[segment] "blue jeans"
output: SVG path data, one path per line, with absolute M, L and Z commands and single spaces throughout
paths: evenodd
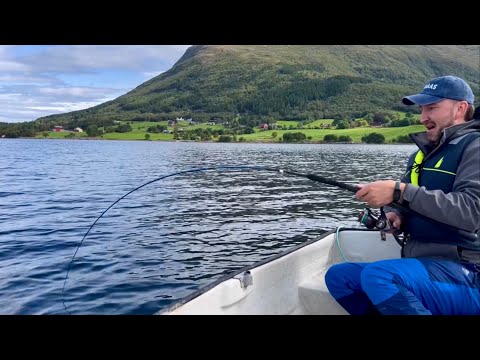
M 340 305 L 348 312 L 353 315 L 358 315 L 378 313 L 385 315 L 461 315 L 480 314 L 480 274 L 473 265 L 441 259 L 427 258 L 403 258 L 399 259 L 383 260 L 371 263 L 342 263 L 334 265 L 328 270 L 325 276 L 326 284 L 330 292 Z

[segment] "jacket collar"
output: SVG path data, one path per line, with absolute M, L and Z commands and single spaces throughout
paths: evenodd
M 480 121 L 471 120 L 467 122 L 449 127 L 442 131 L 440 139 L 438 143 L 436 144 L 428 140 L 426 135 L 426 131 L 410 134 L 410 137 L 423 153 L 427 156 L 435 150 L 441 147 L 445 143 L 471 132 L 480 132 Z

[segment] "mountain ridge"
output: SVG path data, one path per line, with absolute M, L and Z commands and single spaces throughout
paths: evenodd
M 275 119 L 292 120 L 357 116 L 363 113 L 388 110 L 407 110 L 400 101 L 403 96 L 415 92 L 431 78 L 442 75 L 455 75 L 465 78 L 472 86 L 478 103 L 480 49 L 479 45 L 195 45 L 188 48 L 180 59 L 167 71 L 143 83 L 120 97 L 88 109 L 40 118 L 36 121 L 71 126 L 83 126 L 114 121 L 157 121 L 182 117 L 204 122 L 214 118 L 230 119 L 239 115 Z

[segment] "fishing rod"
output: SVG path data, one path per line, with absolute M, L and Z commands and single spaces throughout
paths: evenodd
M 342 182 L 341 182 L 318 175 L 314 174 L 304 174 L 292 171 L 282 170 L 276 170 L 287 174 L 288 174 L 301 177 L 304 177 L 316 182 L 320 182 L 321 183 L 338 187 L 355 193 L 360 189 L 359 187 Z
M 226 171 L 241 171 L 245 170 L 254 171 L 265 171 L 291 175 L 306 178 L 313 181 L 337 187 L 354 193 L 358 191 L 360 188 L 356 186 L 331 179 L 315 174 L 305 174 L 293 171 L 270 167 L 260 166 L 232 166 L 220 165 L 210 167 L 198 168 L 182 171 L 158 177 L 139 186 L 128 192 L 119 198 L 114 202 L 105 210 L 101 214 L 88 229 L 76 249 L 69 263 L 63 285 L 62 290 L 62 295 L 63 295 L 70 270 L 77 253 L 90 231 L 103 216 L 104 214 L 120 201 L 132 193 L 146 186 L 161 180 L 171 177 L 181 175 L 214 170 L 219 171 L 221 170 Z M 66 312 L 70 313 L 67 308 L 64 297 L 63 298 L 63 304 Z M 369 219 L 374 218 L 374 214 L 370 211 Z M 379 219 L 376 220 L 375 224 L 377 224 Z

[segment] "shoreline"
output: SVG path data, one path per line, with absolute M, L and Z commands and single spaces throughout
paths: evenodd
M 1 138 L 0 140 L 60 140 L 73 141 L 77 140 L 86 141 L 124 141 L 147 142 L 158 142 L 173 143 L 177 142 L 188 143 L 208 143 L 231 144 L 301 144 L 334 145 L 416 145 L 412 142 L 408 143 L 392 142 L 376 143 L 354 142 L 317 142 L 313 141 L 299 142 L 284 142 L 276 141 L 278 142 L 266 141 L 265 142 L 259 141 L 239 141 L 233 142 L 205 141 L 183 140 L 156 140 L 134 139 L 114 139 L 92 138 L 85 137 L 71 138 L 51 138 L 29 137 L 20 137 L 16 138 Z

